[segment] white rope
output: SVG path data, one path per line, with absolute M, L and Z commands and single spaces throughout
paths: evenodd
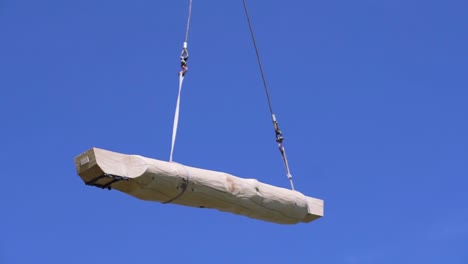
M 177 100 L 175 113 L 174 118 L 172 136 L 172 140 L 170 156 L 169 161 L 172 162 L 173 160 L 173 155 L 175 144 L 178 127 L 179 116 L 180 108 L 180 104 L 182 88 L 184 78 L 183 74 L 179 74 L 179 88 Z
M 188 69 L 187 62 L 189 55 L 187 48 L 188 46 L 188 41 L 190 25 L 192 10 L 192 0 L 190 0 L 189 5 L 188 17 L 187 19 L 185 39 L 183 45 L 182 51 L 180 57 L 181 66 L 181 70 L 179 73 L 179 88 L 177 100 L 175 113 L 174 118 L 172 136 L 171 149 L 169 161 L 172 162 L 173 160 L 173 156 L 176 138 L 178 127 L 180 107 L 181 96 L 183 81 L 186 73 Z

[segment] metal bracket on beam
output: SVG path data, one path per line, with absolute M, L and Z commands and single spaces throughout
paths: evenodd
M 104 173 L 104 174 L 100 176 L 95 178 L 88 182 L 85 182 L 86 185 L 94 186 L 102 189 L 106 189 L 110 190 L 112 189 L 111 185 L 116 182 L 124 180 L 129 180 L 129 178 L 128 177 L 120 176 L 109 174 Z M 105 184 L 102 184 L 96 183 L 100 180 L 105 178 L 108 178 L 113 179 Z

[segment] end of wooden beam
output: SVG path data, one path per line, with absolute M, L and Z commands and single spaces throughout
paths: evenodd
M 307 223 L 317 219 L 324 216 L 324 201 L 320 199 L 310 197 L 306 197 L 308 206 L 308 213 L 302 222 Z
M 85 183 L 93 181 L 96 178 L 104 174 L 104 172 L 97 162 L 96 155 L 96 148 L 91 148 L 91 149 L 77 156 L 74 160 L 77 173 L 82 179 Z
M 123 155 L 119 153 L 109 151 L 93 147 L 87 151 L 77 156 L 74 161 L 77 173 L 87 185 L 97 186 L 97 187 L 110 189 L 111 185 L 116 182 L 116 180 L 128 179 L 141 176 L 146 170 L 147 166 L 142 157 L 137 155 Z

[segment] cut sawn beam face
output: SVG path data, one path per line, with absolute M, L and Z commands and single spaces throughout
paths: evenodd
M 187 166 L 178 163 L 161 161 L 136 155 L 127 155 L 96 148 L 92 148 L 75 158 L 76 171 L 86 184 L 102 188 L 115 189 L 143 200 L 205 208 L 212 208 L 270 222 L 282 224 L 295 224 L 301 222 L 307 223 L 323 216 L 323 200 L 305 196 L 302 193 L 262 183 L 254 179 L 243 179 L 226 173 L 201 169 Z

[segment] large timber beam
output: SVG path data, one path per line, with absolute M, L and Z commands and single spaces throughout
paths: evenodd
M 173 162 L 167 162 L 148 158 L 137 155 L 127 155 L 96 148 L 92 148 L 75 158 L 75 164 L 78 174 L 86 184 L 102 188 L 115 189 L 143 200 L 171 203 L 202 208 L 213 208 L 223 211 L 242 215 L 261 220 L 283 224 L 295 224 L 301 222 L 307 223 L 323 216 L 323 200 L 305 196 L 299 192 L 277 187 L 260 182 L 254 179 L 243 179 L 226 173 L 201 169 L 187 166 Z

